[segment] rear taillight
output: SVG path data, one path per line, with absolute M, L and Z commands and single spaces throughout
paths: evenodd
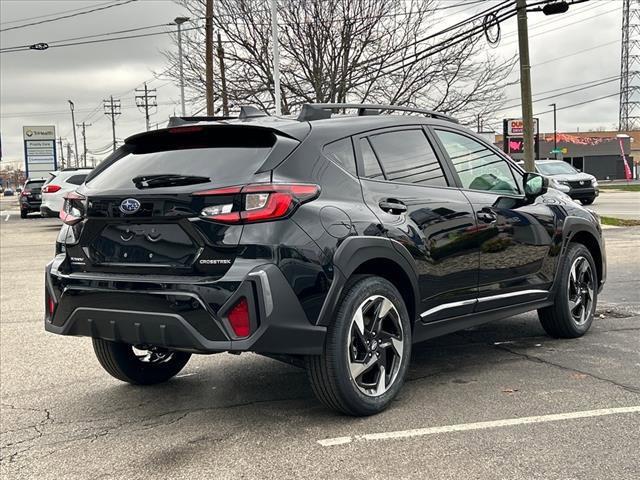
M 237 337 L 248 337 L 250 333 L 250 324 L 249 307 L 246 298 L 242 297 L 227 314 L 227 317 L 234 332 Z
M 202 217 L 224 223 L 249 223 L 275 220 L 287 217 L 300 205 L 317 198 L 320 192 L 320 187 L 312 184 L 249 184 L 251 185 L 227 187 L 210 190 L 195 192 L 193 196 L 220 197 L 229 197 L 227 202 L 204 207 L 201 212 Z
M 28 196 L 32 193 L 29 191 L 22 191 L 21 194 L 21 196 Z
M 52 184 L 51 184 L 43 187 L 42 190 L 43 193 L 54 193 L 59 191 L 60 189 L 61 191 L 61 186 Z
M 64 203 L 59 215 L 60 219 L 66 224 L 73 225 L 81 221 L 86 210 L 85 203 L 86 197 L 75 192 L 71 192 L 64 197 Z

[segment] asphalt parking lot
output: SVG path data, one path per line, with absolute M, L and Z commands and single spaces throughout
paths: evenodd
M 325 410 L 313 396 L 304 371 L 254 354 L 195 356 L 177 378 L 161 386 L 135 387 L 114 381 L 96 362 L 89 339 L 54 336 L 43 331 L 43 266 L 51 257 L 59 224 L 56 219 L 18 218 L 10 201 L 3 201 L 0 223 L 1 302 L 0 337 L 0 475 L 6 479 L 91 478 L 280 479 L 327 478 L 420 478 L 633 479 L 640 475 L 640 227 L 606 229 L 610 279 L 600 298 L 599 314 L 589 335 L 577 340 L 555 340 L 545 336 L 534 314 L 521 315 L 415 346 L 408 381 L 390 409 L 372 418 L 354 419 Z

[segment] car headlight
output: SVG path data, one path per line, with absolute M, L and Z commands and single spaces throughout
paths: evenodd
M 549 184 L 551 187 L 564 193 L 570 192 L 570 188 L 567 181 L 559 181 L 555 179 L 551 178 Z
M 596 178 L 593 178 L 591 181 L 592 186 L 594 187 L 598 187 L 598 182 Z

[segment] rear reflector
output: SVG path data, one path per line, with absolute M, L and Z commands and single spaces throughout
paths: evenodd
M 56 305 L 55 302 L 51 296 L 47 295 L 47 306 L 48 310 L 49 318 L 52 318 L 55 312 Z
M 54 193 L 60 190 L 62 188 L 58 185 L 51 184 L 43 187 L 42 190 L 43 193 Z
M 234 306 L 227 315 L 230 324 L 234 332 L 237 337 L 248 337 L 250 333 L 250 322 L 248 302 L 243 296 Z

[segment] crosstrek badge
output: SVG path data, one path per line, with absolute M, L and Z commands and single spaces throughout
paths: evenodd
M 222 265 L 231 264 L 231 260 L 229 259 L 202 259 L 198 261 L 200 264 L 213 265 Z

